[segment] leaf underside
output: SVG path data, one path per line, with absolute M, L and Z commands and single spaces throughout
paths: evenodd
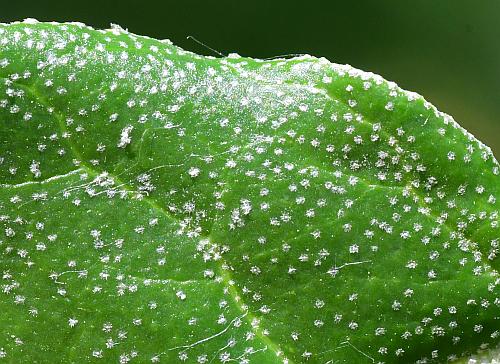
M 233 55 L 223 58 L 199 56 L 162 41 L 135 35 L 121 29 L 96 30 L 78 23 L 58 24 L 27 21 L 0 26 L 0 363 L 305 363 L 442 363 L 494 347 L 499 341 L 499 165 L 488 148 L 417 94 L 406 91 L 376 75 L 309 56 L 289 59 L 257 60 Z

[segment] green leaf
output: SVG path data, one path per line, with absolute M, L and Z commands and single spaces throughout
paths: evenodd
M 232 55 L 226 58 L 201 57 L 163 41 L 135 35 L 121 29 L 95 30 L 80 23 L 40 23 L 30 21 L 0 25 L 0 285 L 0 362 L 13 363 L 307 363 L 418 363 L 445 362 L 494 347 L 500 340 L 499 308 L 500 167 L 489 149 L 416 93 L 406 91 L 376 75 L 310 56 L 287 59 L 259 60 Z

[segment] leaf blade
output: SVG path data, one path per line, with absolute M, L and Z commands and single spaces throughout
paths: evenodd
M 498 343 L 498 201 L 498 164 L 491 151 L 424 100 L 374 75 L 312 57 L 270 61 L 241 58 L 212 59 L 188 53 L 166 42 L 136 36 L 118 29 L 99 31 L 73 24 L 15 24 L 2 26 L 2 95 L 6 95 L 0 110 L 2 150 L 0 203 L 6 235 L 1 263 L 7 281 L 0 319 L 8 331 L 0 341 L 6 360 L 69 361 L 126 361 L 199 362 L 241 360 L 260 363 L 297 362 L 377 362 L 441 361 L 471 352 L 485 342 Z M 63 349 L 68 342 L 78 343 L 69 351 Z M 58 337 L 42 337 L 47 329 Z

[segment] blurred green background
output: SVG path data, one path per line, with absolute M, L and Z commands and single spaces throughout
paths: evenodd
M 420 93 L 440 109 L 454 116 L 457 121 L 492 148 L 496 156 L 500 157 L 500 0 L 428 0 L 406 1 L 397 0 L 333 1 L 271 1 L 214 0 L 196 1 L 192 0 L 115 2 L 103 0 L 73 1 L 9 1 L 1 0 L 0 21 L 7 22 L 32 17 L 39 20 L 80 21 L 96 27 L 107 27 L 113 22 L 135 33 L 160 38 L 168 38 L 183 48 L 204 54 L 215 54 L 186 37 L 190 35 L 225 54 L 234 52 L 246 56 L 264 58 L 293 53 L 306 53 L 325 57 L 334 62 L 350 64 L 361 69 L 377 73 L 407 89 Z

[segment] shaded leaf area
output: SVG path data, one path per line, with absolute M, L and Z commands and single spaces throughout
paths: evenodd
M 119 28 L 94 30 L 81 24 L 53 24 L 28 22 L 0 26 L 0 209 L 1 239 L 0 362 L 17 363 L 151 362 L 176 363 L 417 363 L 448 362 L 494 346 L 499 342 L 499 165 L 489 149 L 417 94 L 405 91 L 376 75 L 308 56 L 284 60 L 255 60 L 234 55 L 219 59 L 194 55 L 167 42 L 134 35 Z

